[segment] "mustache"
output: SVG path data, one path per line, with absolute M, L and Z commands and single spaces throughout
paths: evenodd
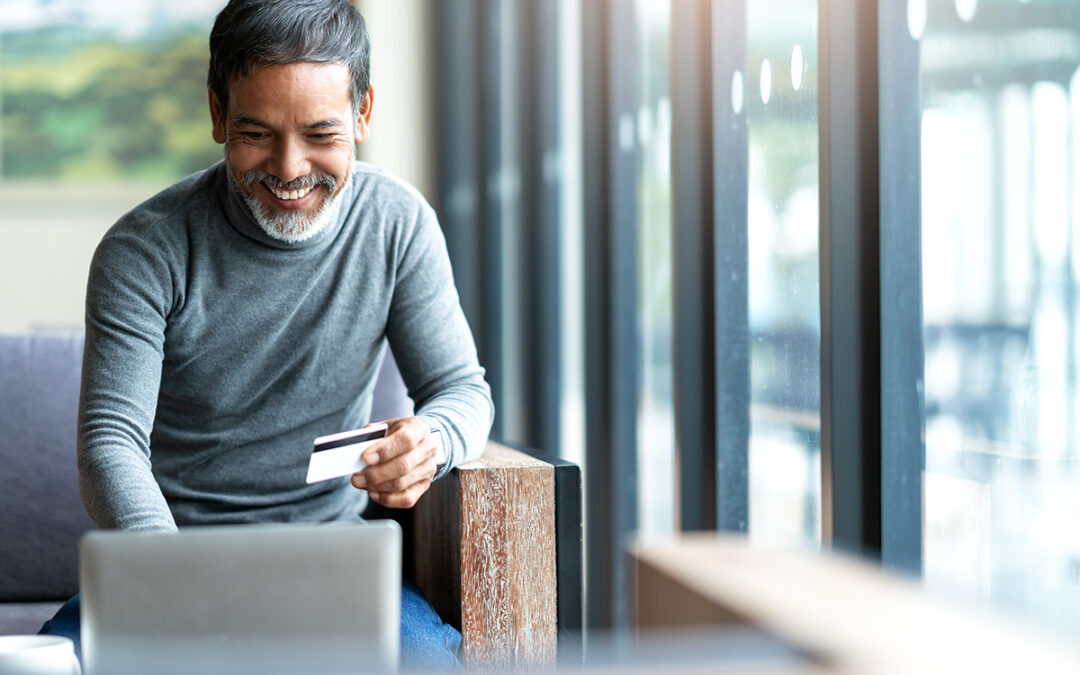
M 319 185 L 325 185 L 332 193 L 336 187 L 337 180 L 330 174 L 308 174 L 297 178 L 291 181 L 283 181 L 274 176 L 257 170 L 248 170 L 240 178 L 249 186 L 259 183 L 264 183 L 279 190 L 290 191 L 300 190 Z

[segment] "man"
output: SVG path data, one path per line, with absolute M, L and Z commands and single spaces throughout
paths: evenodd
M 354 161 L 355 146 L 369 136 L 373 97 L 369 81 L 369 40 L 362 16 L 345 0 L 233 0 L 218 15 L 210 38 L 209 103 L 215 141 L 225 145 L 225 160 L 170 187 L 125 215 L 105 236 L 93 257 L 87 293 L 85 355 L 79 417 L 80 488 L 88 511 L 98 527 L 165 531 L 190 524 L 356 520 L 369 499 L 388 507 L 410 508 L 437 477 L 480 453 L 494 414 L 491 399 L 454 287 L 445 245 L 434 213 L 414 189 L 368 165 Z M 348 479 L 306 485 L 305 474 L 312 438 L 368 423 L 373 386 L 388 340 L 416 407 L 416 417 L 391 420 L 387 437 L 364 453 L 369 467 Z M 403 665 L 432 660 L 429 644 L 448 644 L 451 665 L 459 634 L 450 635 L 414 587 L 405 588 L 402 603 Z M 44 630 L 77 635 L 77 596 Z M 435 461 L 440 444 L 446 461 Z

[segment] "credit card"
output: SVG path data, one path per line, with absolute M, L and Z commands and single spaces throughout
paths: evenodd
M 386 436 L 387 424 L 377 423 L 358 429 L 316 438 L 308 469 L 306 482 L 309 484 L 358 472 L 365 468 L 366 464 L 361 458 L 362 453 L 374 443 Z
M 385 423 L 376 423 L 358 429 L 316 438 L 309 464 L 306 482 L 309 484 L 359 472 L 367 466 L 361 457 L 362 453 L 374 443 L 386 436 L 388 428 Z M 431 429 L 436 447 L 436 464 L 442 466 L 446 461 L 446 455 L 438 429 Z

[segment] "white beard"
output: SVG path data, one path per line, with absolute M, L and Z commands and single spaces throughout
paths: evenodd
M 286 243 L 299 243 L 312 238 L 337 219 L 340 208 L 340 201 L 336 196 L 327 198 L 315 213 L 310 215 L 300 212 L 279 212 L 268 214 L 263 204 L 252 195 L 243 194 L 244 198 L 255 220 L 268 236 Z
M 266 234 L 276 240 L 291 244 L 303 242 L 313 237 L 325 229 L 337 219 L 341 207 L 340 193 L 326 198 L 314 214 L 297 211 L 289 211 L 271 212 L 252 194 L 245 193 L 239 186 L 231 170 L 227 170 L 230 187 L 243 199 L 255 221 Z

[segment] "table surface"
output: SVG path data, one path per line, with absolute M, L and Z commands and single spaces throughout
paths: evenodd
M 927 593 L 917 579 L 890 572 L 869 561 L 830 551 L 778 549 L 751 545 L 744 535 L 701 533 L 665 538 L 639 538 L 629 547 L 637 567 L 638 626 L 662 626 L 697 612 L 698 622 L 714 620 L 736 625 L 754 626 L 816 656 L 815 661 L 789 672 L 1002 672 L 1080 673 L 1080 652 L 1074 646 L 1034 630 L 1032 626 L 993 610 L 951 602 Z M 650 596 L 650 591 L 662 587 L 666 593 Z

